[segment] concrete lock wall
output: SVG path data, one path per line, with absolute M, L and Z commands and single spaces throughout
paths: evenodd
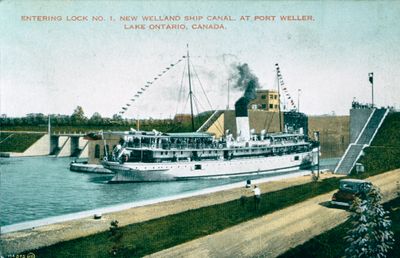
M 373 110 L 374 109 L 351 109 L 350 112 L 350 143 L 354 143 L 359 135 L 364 126 Z
M 60 136 L 59 139 L 59 146 L 60 150 L 58 154 L 57 153 L 57 157 L 70 157 L 72 153 L 71 152 L 71 137 L 67 136 Z
M 275 132 L 279 132 L 280 128 L 279 127 L 279 112 L 273 112 L 262 110 L 248 110 L 248 113 L 250 129 L 255 129 L 256 133 L 260 133 L 264 129 L 270 133 Z M 224 130 L 229 129 L 235 138 L 237 132 L 235 110 L 226 110 L 224 113 Z M 283 113 L 281 113 L 281 117 L 282 127 L 283 129 Z
M 51 136 L 50 139 L 50 145 L 49 154 L 51 155 L 56 154 L 54 153 L 58 151 L 59 141 L 59 136 Z
M 208 128 L 206 132 L 210 133 L 214 135 L 216 136 L 214 137 L 220 138 L 224 133 L 224 119 L 225 115 L 223 112 L 212 125 Z
M 10 153 L 10 156 L 14 157 L 33 156 L 41 156 L 48 155 L 49 153 L 50 140 L 48 134 L 45 134 L 38 140 L 26 150 L 22 153 L 14 153 L 16 152 Z
M 281 119 L 279 119 L 279 112 L 273 112 L 258 110 L 249 110 L 250 129 L 255 129 L 256 133 L 260 134 L 261 130 L 265 129 L 267 133 L 279 132 L 280 130 L 279 122 L 281 121 L 282 130 L 284 129 L 283 122 L 284 122 L 283 113 L 281 113 Z
M 235 111 L 233 110 L 225 110 L 224 113 L 224 130 L 225 132 L 228 128 L 229 129 L 231 133 L 235 138 L 236 136 L 236 122 Z
M 339 157 L 343 155 L 349 143 L 349 116 L 310 116 L 308 119 L 308 125 L 309 129 L 308 136 L 313 139 L 314 138 L 313 133 L 318 130 L 320 133 L 321 153 L 321 157 L 326 158 L 335 157 Z
M 71 137 L 70 142 L 70 151 L 72 156 L 76 155 L 79 151 L 80 153 L 79 142 L 79 138 L 81 137 Z

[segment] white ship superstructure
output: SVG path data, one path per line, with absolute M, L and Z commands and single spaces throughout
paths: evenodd
M 188 179 L 252 175 L 268 173 L 284 170 L 286 171 L 298 169 L 303 166 L 310 166 L 312 162 L 312 144 L 306 140 L 304 135 L 296 133 L 292 134 L 284 133 L 251 135 L 249 140 L 237 141 L 229 134 L 226 139 L 216 140 L 208 133 L 173 133 L 165 134 L 157 132 L 141 132 L 134 131 L 125 133 L 123 144 L 117 147 L 109 161 L 103 162 L 104 167 L 116 172 L 112 182 L 126 182 L 180 180 Z

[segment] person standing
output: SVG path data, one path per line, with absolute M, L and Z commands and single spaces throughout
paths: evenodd
M 253 190 L 254 194 L 254 200 L 255 206 L 255 210 L 258 210 L 260 205 L 261 198 L 261 194 L 260 190 L 257 185 L 255 185 Z

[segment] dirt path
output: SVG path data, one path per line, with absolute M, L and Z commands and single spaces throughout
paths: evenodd
M 194 240 L 154 254 L 149 257 L 275 257 L 283 253 L 289 249 L 303 243 L 311 238 L 344 222 L 348 217 L 349 213 L 344 210 L 328 208 L 321 204 L 331 199 L 332 192 L 314 198 L 273 213 L 230 228 L 214 234 Z M 398 189 L 396 184 L 400 179 L 400 169 L 369 178 L 371 182 L 379 187 L 384 197 L 384 202 L 396 197 Z
M 8 254 L 13 254 L 46 246 L 61 242 L 109 230 L 110 222 L 115 219 L 119 221 L 120 226 L 141 222 L 189 210 L 229 201 L 237 199 L 243 195 L 249 196 L 253 194 L 250 190 L 243 187 L 231 189 L 172 201 L 168 201 L 155 204 L 132 208 L 125 210 L 104 214 L 101 220 L 94 220 L 93 217 L 89 217 L 67 221 L 9 233 L 1 234 L 1 251 L 3 255 Z M 261 191 L 266 192 L 274 191 L 296 185 L 303 184 L 310 182 L 310 176 L 300 176 L 302 177 L 291 178 L 259 184 Z M 335 175 L 329 174 L 322 174 L 322 178 L 327 178 Z

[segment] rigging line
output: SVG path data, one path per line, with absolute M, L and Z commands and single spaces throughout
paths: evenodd
M 182 111 L 182 113 L 183 115 L 186 108 L 187 103 L 188 104 L 190 97 L 189 93 L 188 96 L 186 100 L 185 104 Z
M 207 95 L 200 80 L 196 70 L 194 66 L 192 65 L 191 65 L 195 75 L 197 79 L 198 80 L 202 90 L 203 94 L 204 94 L 207 101 L 211 109 L 212 111 L 213 109 L 213 108 L 210 101 L 209 100 Z
M 197 101 L 194 101 L 195 107 L 197 111 L 197 122 L 199 125 L 199 109 L 198 104 L 201 104 Z M 197 99 L 193 94 L 192 97 L 196 100 Z
M 213 109 L 213 108 L 209 99 L 203 87 L 196 70 L 194 66 L 192 64 L 192 68 L 197 79 L 198 80 L 202 90 L 203 94 L 204 94 L 207 101 L 212 111 Z M 220 128 L 224 128 L 223 127 L 220 123 L 218 119 L 216 121 Z M 221 131 L 222 135 L 224 133 L 223 130 Z
M 215 125 L 218 131 L 222 134 L 224 134 L 224 132 L 223 128 L 220 123 L 218 119 L 213 123 L 218 122 Z M 197 98 L 194 94 L 193 96 L 195 100 L 195 104 L 197 100 L 197 102 L 201 105 L 201 108 L 205 109 L 204 108 L 203 106 L 202 106 L 200 100 L 199 102 Z M 212 111 L 211 115 L 213 115 L 214 111 Z
M 178 99 L 176 107 L 175 116 L 178 112 L 179 106 L 179 104 L 181 101 L 184 94 L 183 91 L 184 91 L 183 88 L 183 81 L 185 76 L 185 72 L 186 68 L 184 66 L 183 69 L 182 76 L 181 80 L 180 87 L 178 95 Z
M 183 60 L 181 59 L 178 60 L 178 61 L 172 64 L 167 68 L 169 69 L 164 70 L 166 71 L 158 75 L 160 76 L 156 77 L 155 77 L 152 83 L 149 83 L 152 85 L 157 82 L 154 80 L 157 80 L 159 78 L 160 78 L 169 71 L 171 70 L 171 68 L 177 67 L 175 66 Z

